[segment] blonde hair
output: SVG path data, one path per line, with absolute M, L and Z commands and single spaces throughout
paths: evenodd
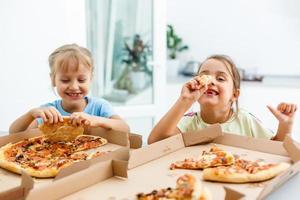
M 214 59 L 219 61 L 223 63 L 227 68 L 230 73 L 230 75 L 233 81 L 234 91 L 235 92 L 240 89 L 241 80 L 240 75 L 238 69 L 236 65 L 233 61 L 229 56 L 225 55 L 215 54 L 217 55 L 212 55 L 206 58 L 204 62 L 201 63 L 199 67 L 197 75 L 198 74 L 199 74 L 202 64 L 206 61 L 210 59 Z M 238 110 L 238 100 L 236 100 L 236 110 Z
M 50 55 L 48 59 L 49 64 L 50 68 L 50 75 L 53 82 L 57 71 L 60 70 L 66 71 L 68 70 L 70 66 L 76 66 L 75 70 L 79 70 L 78 69 L 81 64 L 90 69 L 92 74 L 94 69 L 93 65 L 93 61 L 91 52 L 86 48 L 80 46 L 76 44 L 68 44 L 62 46 L 58 48 L 52 53 Z

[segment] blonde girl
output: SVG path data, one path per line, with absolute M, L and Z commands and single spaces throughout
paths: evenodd
M 40 107 L 34 108 L 29 111 L 14 121 L 9 128 L 9 132 L 12 133 L 21 131 L 32 128 L 36 128 L 41 122 L 56 123 L 63 120 L 63 116 L 70 116 L 71 120 L 74 125 L 84 125 L 92 127 L 102 127 L 108 129 L 113 129 L 126 132 L 129 132 L 129 127 L 114 111 L 110 103 L 101 98 L 87 97 L 90 88 L 93 74 L 93 62 L 91 54 L 89 50 L 75 44 L 71 44 L 69 45 L 64 45 L 55 50 L 49 57 L 50 75 L 52 86 L 55 87 L 58 94 L 61 98 L 52 102 L 45 104 Z

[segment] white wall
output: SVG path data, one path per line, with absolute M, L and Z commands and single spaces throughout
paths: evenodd
M 167 19 L 168 23 L 174 25 L 176 30 L 190 48 L 188 55 L 184 55 L 186 59 L 192 57 L 201 61 L 209 55 L 217 53 L 221 53 L 229 55 L 237 62 L 240 67 L 248 69 L 251 68 L 258 68 L 258 73 L 267 74 L 273 74 L 300 75 L 300 63 L 298 58 L 300 54 L 300 1 L 294 0 L 245 0 L 241 1 L 231 0 L 212 0 L 208 1 L 200 0 L 167 0 Z
M 56 48 L 67 43 L 76 43 L 80 45 L 86 46 L 85 9 L 85 0 L 45 0 L 41 1 L 35 0 L 10 0 L 8 1 L 0 1 L 0 74 L 0 85 L 1 89 L 0 108 L 0 130 L 7 130 L 12 121 L 22 114 L 33 108 L 57 98 L 52 91 L 49 76 L 49 68 L 47 62 L 49 54 Z

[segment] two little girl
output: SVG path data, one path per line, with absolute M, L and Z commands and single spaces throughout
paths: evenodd
M 283 140 L 286 135 L 291 133 L 293 124 L 294 116 L 297 109 L 295 104 L 282 103 L 276 108 L 268 106 L 270 110 L 279 121 L 278 131 L 275 135 L 269 130 L 263 127 L 261 123 L 252 115 L 248 111 L 238 108 L 238 99 L 240 92 L 240 77 L 237 69 L 235 65 L 229 57 L 221 55 L 215 55 L 206 59 L 199 68 L 198 76 L 183 85 L 180 96 L 176 102 L 171 108 L 152 130 L 148 139 L 148 143 L 152 143 L 176 134 L 194 130 L 202 129 L 212 124 L 220 123 L 223 131 L 252 137 L 279 140 Z M 53 87 L 55 87 L 61 99 L 43 105 L 37 108 L 32 109 L 19 118 L 11 125 L 9 130 L 11 133 L 25 130 L 29 128 L 35 128 L 40 123 L 45 122 L 56 123 L 62 120 L 62 116 L 69 116 L 74 125 L 79 125 L 83 124 L 92 127 L 102 127 L 108 129 L 113 129 L 125 132 L 129 132 L 129 128 L 125 121 L 120 118 L 114 111 L 111 105 L 103 99 L 97 98 L 87 97 L 93 74 L 93 64 L 91 53 L 85 48 L 73 44 L 71 45 L 65 45 L 57 49 L 49 56 L 50 76 Z M 199 103 L 201 108 L 199 112 L 184 115 L 195 101 Z M 200 80 L 201 75 L 208 75 L 212 78 L 209 83 L 205 83 Z

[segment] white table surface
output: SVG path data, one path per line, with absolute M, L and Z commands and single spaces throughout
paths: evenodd
M 299 173 L 297 174 L 291 178 L 281 186 L 275 191 L 269 195 L 266 199 L 267 200 L 282 200 L 286 199 L 291 200 L 299 200 L 300 198 L 300 175 Z

